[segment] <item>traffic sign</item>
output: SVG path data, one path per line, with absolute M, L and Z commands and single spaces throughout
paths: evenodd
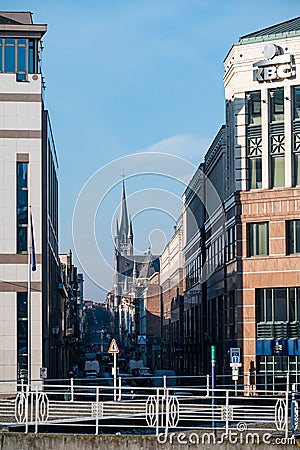
M 111 341 L 108 351 L 110 353 L 119 353 L 119 351 L 117 343 L 115 339 L 113 338 Z
M 235 364 L 240 362 L 240 348 L 230 348 L 230 362 Z

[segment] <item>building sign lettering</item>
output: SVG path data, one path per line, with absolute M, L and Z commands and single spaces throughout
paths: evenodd
M 253 72 L 253 80 L 260 82 L 277 80 L 281 80 L 286 78 L 290 78 L 294 76 L 296 72 L 291 59 L 291 55 L 285 54 L 278 55 L 277 51 L 270 52 L 270 46 L 277 47 L 272 44 L 268 44 L 265 49 L 264 52 L 266 59 L 257 62 L 253 64 L 254 69 Z

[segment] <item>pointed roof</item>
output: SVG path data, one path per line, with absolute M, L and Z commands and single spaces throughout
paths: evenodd
M 119 235 L 121 236 L 123 235 L 128 236 L 129 230 L 129 224 L 126 199 L 125 188 L 125 184 L 123 179 L 122 188 L 122 194 L 120 212 L 120 216 Z
M 250 43 L 267 41 L 275 39 L 280 39 L 289 38 L 293 37 L 300 36 L 300 17 L 296 17 L 287 21 L 274 25 L 252 33 L 242 36 L 238 41 L 237 45 L 242 45 Z

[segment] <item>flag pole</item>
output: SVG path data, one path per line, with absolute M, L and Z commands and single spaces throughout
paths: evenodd
M 28 343 L 28 385 L 30 390 L 31 388 L 31 264 L 32 242 L 32 231 L 31 210 L 31 206 L 29 206 L 29 215 L 28 226 L 29 230 L 28 237 L 28 284 L 27 307 L 28 329 L 28 335 L 27 339 Z

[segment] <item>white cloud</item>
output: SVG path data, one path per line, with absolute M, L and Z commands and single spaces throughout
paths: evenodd
M 165 153 L 178 156 L 190 160 L 193 164 L 199 165 L 203 160 L 204 155 L 208 148 L 211 142 L 208 138 L 200 138 L 199 136 L 188 134 L 182 134 L 166 138 L 153 144 L 142 151 L 149 152 Z

